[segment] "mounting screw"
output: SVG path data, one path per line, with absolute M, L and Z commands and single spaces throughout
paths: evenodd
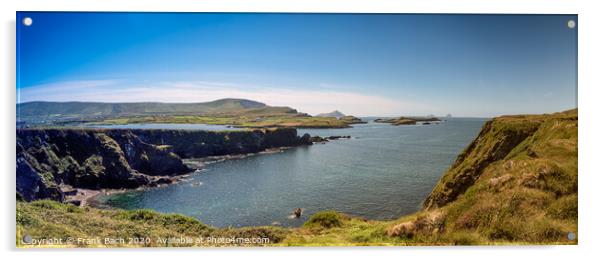
M 576 24 L 577 23 L 573 20 L 569 20 L 567 23 L 568 28 L 572 29 L 575 28 Z
M 33 20 L 29 17 L 25 17 L 24 19 L 23 17 L 22 23 L 26 26 L 31 26 L 33 22 Z

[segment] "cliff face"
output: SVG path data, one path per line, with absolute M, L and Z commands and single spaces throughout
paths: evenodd
M 309 140 L 309 136 L 298 137 L 296 129 L 292 128 L 276 128 L 272 129 L 262 129 L 250 131 L 236 131 L 224 132 L 172 130 L 147 130 L 135 129 L 130 131 L 141 138 L 142 141 L 158 145 L 169 145 L 173 148 L 173 152 L 183 158 L 199 158 L 209 156 L 215 156 L 233 154 L 253 153 L 262 151 L 269 148 L 296 146 L 306 144 L 310 144 Z
M 439 182 L 432 193 L 428 196 L 424 203 L 424 207 L 428 209 L 442 206 L 454 200 L 461 194 L 465 192 L 480 176 L 485 168 L 492 163 L 502 159 L 508 155 L 515 147 L 537 131 L 543 121 L 538 118 L 527 120 L 522 120 L 519 118 L 499 118 L 485 123 L 477 137 L 458 157 L 450 169 Z
M 87 129 L 19 129 L 17 133 L 17 193 L 27 201 L 46 198 L 62 201 L 65 196 L 60 186 L 67 185 L 79 188 L 99 189 L 104 188 L 132 188 L 167 181 L 161 176 L 172 176 L 186 173 L 190 171 L 183 163 L 181 158 L 199 157 L 258 152 L 272 147 L 293 146 L 311 143 L 308 136 L 298 137 L 295 129 L 273 129 L 250 131 L 222 132 L 172 130 L 109 130 Z
M 456 160 L 449 170 L 445 173 L 424 203 L 423 210 L 413 216 L 413 220 L 399 223 L 388 230 L 388 234 L 393 236 L 433 238 L 435 233 L 441 239 L 463 244 L 519 241 L 535 243 L 577 243 L 567 239 L 567 234 L 577 232 L 577 130 L 578 118 L 576 109 L 554 114 L 507 116 L 495 118 L 486 123 L 477 137 Z

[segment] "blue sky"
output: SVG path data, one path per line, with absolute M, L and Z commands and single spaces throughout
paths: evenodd
M 427 115 L 426 114 L 487 117 L 505 114 L 555 112 L 576 107 L 576 83 L 577 29 L 566 26 L 569 20 L 577 20 L 576 15 L 483 15 L 289 14 L 115 13 L 63 13 L 19 12 L 17 16 L 17 76 L 18 102 L 41 100 L 52 101 L 88 101 L 121 102 L 156 101 L 165 102 L 201 102 L 224 98 L 245 98 L 261 101 L 271 105 L 285 105 L 312 114 L 338 109 L 345 113 L 361 116 Z M 25 17 L 31 17 L 34 23 L 28 27 L 19 22 Z

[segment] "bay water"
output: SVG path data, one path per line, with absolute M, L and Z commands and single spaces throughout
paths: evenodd
M 333 140 L 324 144 L 296 147 L 273 153 L 261 154 L 209 164 L 203 169 L 192 174 L 186 181 L 162 187 L 99 196 L 97 202 L 108 206 L 127 209 L 151 209 L 165 213 L 178 213 L 197 218 L 204 223 L 219 227 L 234 227 L 268 225 L 299 226 L 314 213 L 325 210 L 334 210 L 355 216 L 379 220 L 393 219 L 417 211 L 438 180 L 464 148 L 475 138 L 486 119 L 466 118 L 451 118 L 439 124 L 394 126 L 387 124 L 370 122 L 343 129 L 299 129 L 299 136 L 305 133 L 322 136 L 350 135 L 351 139 Z M 188 129 L 200 129 L 196 126 L 171 124 L 161 125 L 154 124 L 151 128 Z M 299 220 L 290 216 L 295 208 L 303 208 L 303 214 Z M 114 126 L 105 127 L 122 128 L 136 128 L 136 125 Z M 222 130 L 223 126 L 209 126 L 207 130 Z

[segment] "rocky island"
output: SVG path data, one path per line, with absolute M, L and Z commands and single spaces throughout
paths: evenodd
M 341 112 L 337 110 L 334 111 L 326 113 L 321 113 L 316 115 L 316 117 L 334 117 L 338 119 L 342 117 L 347 116 Z
M 429 124 L 441 122 L 441 120 L 435 117 L 400 117 L 396 118 L 386 119 L 379 118 L 374 120 L 374 122 L 379 123 L 386 123 L 397 126 L 400 125 L 415 125 L 419 123 L 424 124 Z
M 368 123 L 356 117 L 351 115 L 346 115 L 341 112 L 337 110 L 331 112 L 327 113 L 322 113 L 315 116 L 315 117 L 328 118 L 333 118 L 337 120 L 345 123 L 349 125 L 356 124 L 363 124 Z

